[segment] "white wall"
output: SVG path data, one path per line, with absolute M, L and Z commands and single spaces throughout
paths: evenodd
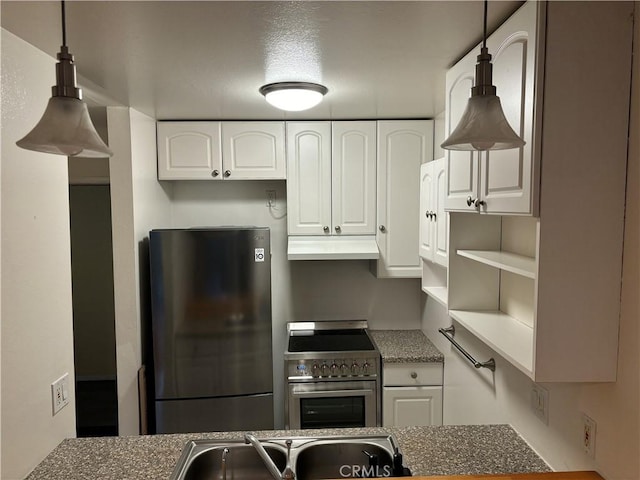
M 55 81 L 54 59 L 2 29 L 2 172 L 1 183 L 2 301 L 1 349 L 2 363 L 1 413 L 2 423 L 2 469 L 0 476 L 4 479 L 22 478 L 64 438 L 75 436 L 74 378 L 67 162 L 65 157 L 21 150 L 14 144 L 36 124 L 43 112 Z M 53 418 L 50 384 L 68 371 L 71 394 L 71 403 Z
M 156 179 L 156 159 L 155 120 L 127 107 L 109 107 L 107 111 L 109 144 L 114 153 L 110 160 L 111 201 L 112 205 L 112 232 L 114 256 L 114 296 L 116 323 L 116 350 L 119 429 L 119 435 L 134 435 L 139 433 L 138 372 L 142 362 L 141 339 L 140 262 L 140 243 L 147 235 L 148 230 L 153 227 L 170 226 L 170 205 L 165 191 Z
M 377 279 L 370 273 L 368 261 L 288 261 L 286 257 L 287 234 L 286 217 L 286 186 L 284 181 L 180 181 L 172 183 L 172 223 L 175 228 L 222 225 L 252 225 L 269 227 L 271 231 L 272 259 L 272 301 L 275 421 L 276 427 L 282 427 L 284 396 L 283 353 L 285 349 L 286 323 L 296 320 L 346 319 L 367 318 L 372 328 L 420 328 L 420 288 L 418 279 L 392 280 Z M 265 190 L 276 190 L 277 210 L 267 208 Z
M 457 354 L 443 337 L 437 333 L 437 328 L 451 323 L 443 307 L 424 297 L 423 329 L 445 355 L 444 422 L 457 424 L 510 423 L 555 470 L 595 469 L 609 480 L 637 480 L 640 476 L 640 462 L 638 454 L 640 450 L 640 355 L 639 322 L 640 276 L 639 271 L 640 193 L 640 58 L 636 54 L 634 63 L 626 210 L 622 294 L 622 307 L 620 323 L 617 382 L 598 384 L 543 384 L 549 390 L 549 422 L 547 426 L 533 415 L 530 408 L 531 381 L 464 330 L 456 331 L 456 338 L 481 360 L 494 355 L 497 363 L 495 381 L 486 370 L 477 371 Z M 582 411 L 597 422 L 595 461 L 581 451 Z M 636 2 L 634 45 L 640 46 L 640 2 Z

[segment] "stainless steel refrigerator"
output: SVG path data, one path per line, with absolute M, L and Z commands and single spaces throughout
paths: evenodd
M 252 227 L 205 228 L 151 230 L 149 243 L 151 280 L 153 373 L 156 433 L 165 433 L 273 429 L 273 404 L 270 253 L 270 233 L 268 228 Z

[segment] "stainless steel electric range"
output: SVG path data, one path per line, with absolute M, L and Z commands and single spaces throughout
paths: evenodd
M 285 427 L 293 429 L 308 428 L 326 428 L 379 426 L 381 421 L 380 399 L 381 395 L 380 355 L 368 332 L 366 319 L 346 321 L 293 322 L 287 324 L 288 346 L 285 356 L 285 374 L 286 380 Z

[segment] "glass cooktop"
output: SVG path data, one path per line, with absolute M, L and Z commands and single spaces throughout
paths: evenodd
M 366 351 L 375 349 L 370 339 L 364 329 L 345 329 L 343 330 L 322 330 L 299 332 L 293 332 L 289 337 L 288 352 L 322 352 L 345 351 Z

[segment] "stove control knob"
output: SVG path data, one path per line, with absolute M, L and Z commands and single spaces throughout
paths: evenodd
M 326 376 L 328 375 L 329 367 L 325 362 L 321 367 L 321 370 L 322 376 Z
M 338 373 L 338 368 L 339 368 L 337 364 L 335 363 L 333 363 L 330 368 L 331 370 L 331 374 L 332 376 L 336 376 Z
M 352 375 L 357 375 L 359 372 L 359 366 L 355 361 L 351 366 L 351 371 Z
M 312 376 L 316 377 L 319 376 L 320 372 L 320 369 L 317 363 L 314 363 L 312 367 Z
M 340 366 L 340 373 L 343 377 L 344 376 L 348 375 L 349 371 L 349 368 L 347 364 L 346 363 L 342 363 Z
M 366 360 L 362 367 L 363 374 L 368 375 L 371 373 L 370 370 L 370 365 Z

